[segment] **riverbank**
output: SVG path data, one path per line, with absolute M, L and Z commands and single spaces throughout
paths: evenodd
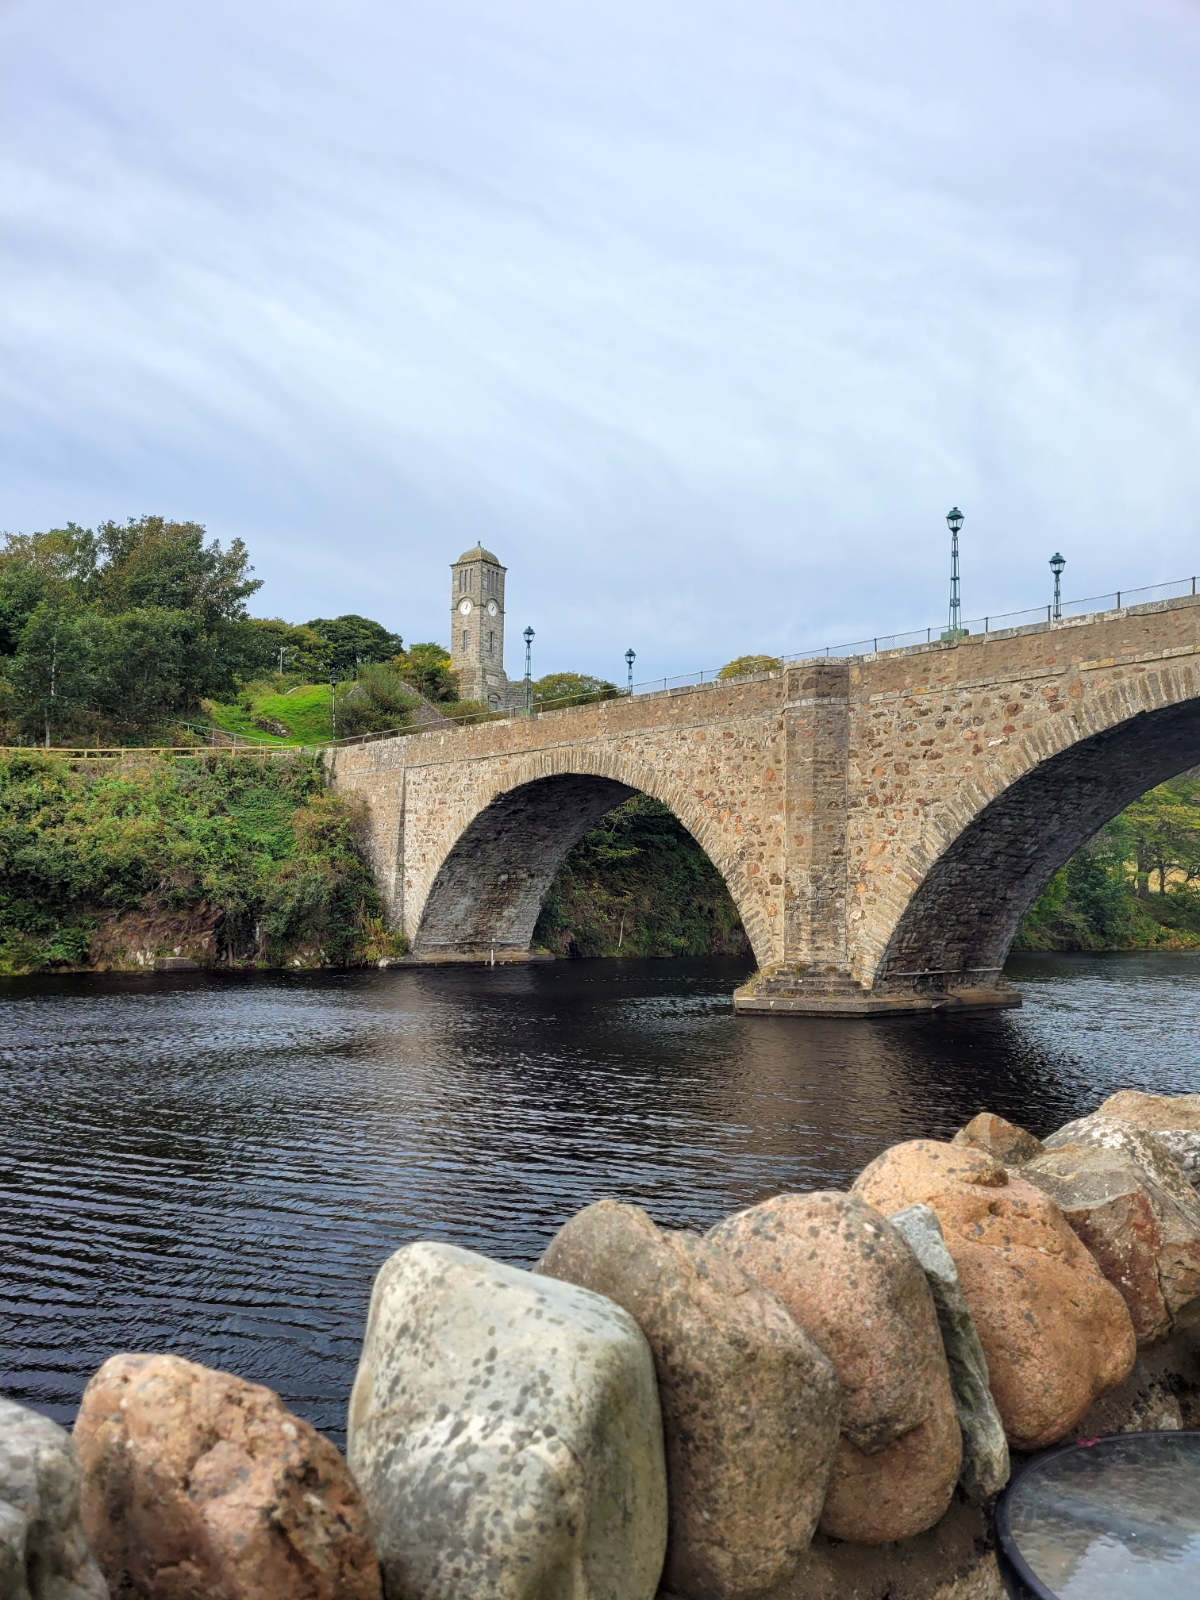
M 383 926 L 381 905 L 360 841 L 359 817 L 346 801 L 328 791 L 320 757 L 300 752 L 255 754 L 202 750 L 193 755 L 128 752 L 118 760 L 84 761 L 32 750 L 8 753 L 0 762 L 0 976 L 51 970 L 133 971 L 151 969 L 162 957 L 228 968 L 351 966 L 405 953 L 406 943 Z

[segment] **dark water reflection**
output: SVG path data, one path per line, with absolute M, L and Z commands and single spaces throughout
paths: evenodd
M 638 1200 L 661 1222 L 699 1227 L 779 1189 L 844 1185 L 885 1144 L 917 1134 L 946 1135 L 984 1106 L 1044 1132 L 1125 1084 L 1183 1093 L 1199 1087 L 1200 956 L 1025 959 L 1011 968 L 1027 997 L 1024 1011 L 979 1017 L 860 1023 L 735 1018 L 728 1000 L 741 969 L 722 962 L 589 962 L 525 968 L 226 978 L 43 979 L 0 984 L 0 1390 L 68 1421 L 85 1378 L 114 1350 L 169 1349 L 269 1384 L 320 1427 L 340 1437 L 372 1275 L 393 1248 L 416 1237 L 444 1238 L 519 1263 L 531 1263 L 554 1228 L 577 1208 L 606 1193 Z

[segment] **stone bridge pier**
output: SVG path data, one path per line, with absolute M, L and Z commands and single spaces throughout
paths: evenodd
M 635 792 L 650 794 L 670 807 L 720 870 L 744 924 L 760 970 L 735 997 L 740 1011 L 855 1015 L 1018 1004 L 1002 968 L 1021 919 L 1056 869 L 1109 819 L 1146 789 L 1200 763 L 1200 600 L 1190 597 L 1034 627 L 852 658 L 811 660 L 757 677 L 483 724 L 342 745 L 329 757 L 334 786 L 364 802 L 371 855 L 389 917 L 425 961 L 526 959 L 542 899 L 566 853 L 600 816 Z

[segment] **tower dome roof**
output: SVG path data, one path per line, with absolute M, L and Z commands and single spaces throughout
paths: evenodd
M 466 562 L 483 559 L 491 562 L 497 565 L 501 565 L 499 559 L 494 553 L 477 543 L 476 545 L 462 554 L 454 565 L 458 565 Z

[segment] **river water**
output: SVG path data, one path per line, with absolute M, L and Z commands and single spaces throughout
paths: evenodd
M 416 1237 L 443 1239 L 527 1265 L 566 1216 L 604 1194 L 641 1202 L 659 1222 L 699 1228 L 781 1189 L 844 1186 L 884 1145 L 910 1136 L 946 1136 L 984 1107 L 1043 1134 L 1123 1085 L 1176 1093 L 1200 1088 L 1200 954 L 1022 958 L 1009 971 L 1026 996 L 1024 1010 L 979 1016 L 860 1022 L 734 1017 L 729 996 L 744 971 L 728 961 L 593 961 L 510 968 L 225 977 L 51 978 L 0 983 L 0 1391 L 69 1422 L 87 1376 L 116 1350 L 172 1351 L 270 1385 L 320 1428 L 340 1440 L 373 1273 L 393 1250 Z

